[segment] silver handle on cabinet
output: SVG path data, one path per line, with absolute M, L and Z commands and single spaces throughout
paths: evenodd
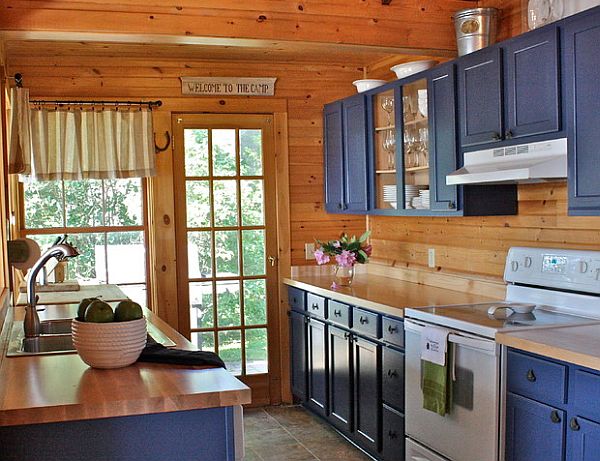
M 561 420 L 560 416 L 557 410 L 552 410 L 551 413 L 550 418 L 553 423 L 560 423 L 561 421 Z
M 360 324 L 368 324 L 368 318 L 361 316 L 359 320 Z

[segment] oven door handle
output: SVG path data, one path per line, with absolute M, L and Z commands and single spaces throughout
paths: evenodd
M 465 333 L 460 333 L 453 331 L 451 331 L 448 336 L 448 341 L 451 343 L 477 350 L 492 355 L 499 355 L 499 347 L 495 341 L 479 337 Z M 405 319 L 405 323 L 404 327 L 406 331 L 411 331 L 420 334 L 428 324 L 421 323 L 411 319 Z

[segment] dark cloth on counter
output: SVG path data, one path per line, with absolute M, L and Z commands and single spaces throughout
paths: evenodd
M 219 356 L 213 352 L 203 351 L 191 351 L 178 349 L 168 348 L 148 337 L 147 343 L 138 360 L 140 362 L 147 362 L 173 364 L 196 366 L 205 366 L 226 368 L 225 364 Z

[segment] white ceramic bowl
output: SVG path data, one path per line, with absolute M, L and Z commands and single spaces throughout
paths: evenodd
M 73 319 L 72 324 L 72 335 L 73 345 L 84 362 L 94 368 L 118 368 L 128 366 L 136 361 L 146 345 L 147 333 L 146 318 L 123 322 L 99 323 L 83 322 Z
M 370 79 L 363 79 L 359 80 L 353 81 L 353 85 L 356 86 L 357 90 L 359 93 L 367 91 L 371 89 L 376 88 L 383 85 L 388 82 L 384 80 Z
M 422 60 L 420 61 L 414 61 L 396 65 L 391 67 L 390 70 L 396 73 L 398 80 L 414 74 L 428 69 L 436 65 L 439 62 L 435 60 Z

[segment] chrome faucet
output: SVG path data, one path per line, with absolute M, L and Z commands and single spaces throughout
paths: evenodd
M 28 275 L 27 284 L 27 305 L 25 306 L 24 329 L 25 337 L 37 337 L 40 333 L 40 321 L 36 307 L 38 299 L 35 293 L 35 289 L 36 279 L 40 271 L 49 260 L 54 257 L 59 261 L 80 255 L 77 249 L 68 243 L 65 236 L 58 239 L 53 246 L 48 249 L 33 266 Z

